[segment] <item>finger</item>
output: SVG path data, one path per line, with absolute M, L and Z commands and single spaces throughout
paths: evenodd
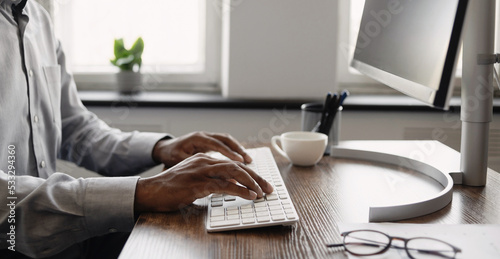
M 240 162 L 244 162 L 245 160 L 243 156 L 234 151 L 228 146 L 225 143 L 209 134 L 205 134 L 203 138 L 203 147 L 200 146 L 198 152 L 201 152 L 216 151 L 222 154 L 232 160 Z
M 245 166 L 247 168 L 243 169 L 240 165 L 244 166 L 243 164 L 238 165 L 237 163 L 231 162 L 222 162 L 213 164 L 208 176 L 208 177 L 212 178 L 216 178 L 228 180 L 233 179 L 242 185 L 253 191 L 257 193 L 258 197 L 263 197 L 263 190 L 250 174 L 249 171 L 251 171 L 251 174 L 256 175 L 252 170 Z
M 272 185 L 253 170 L 249 167 L 242 163 L 237 163 L 236 161 L 236 164 L 248 173 L 253 180 L 259 185 L 260 189 L 266 193 L 272 193 L 274 189 Z M 214 165 L 220 163 L 221 161 L 205 155 L 204 157 L 205 157 L 210 160 L 209 164 Z M 226 162 L 225 160 L 221 162 Z
M 272 186 L 272 184 L 267 181 L 249 167 L 243 164 L 238 165 L 248 172 L 251 177 L 252 177 L 265 193 L 272 193 L 274 189 Z
M 243 146 L 235 139 L 230 135 L 226 134 L 222 134 L 214 133 L 211 136 L 225 144 L 233 153 L 235 152 L 243 158 L 243 162 L 247 163 L 251 163 L 253 160 L 250 155 L 246 152 Z
M 209 183 L 213 188 L 213 186 L 217 186 L 215 191 L 214 189 L 214 193 L 222 193 L 234 196 L 238 196 L 244 199 L 251 200 L 258 198 L 258 194 L 252 190 L 249 189 L 238 185 L 226 180 L 222 179 L 211 179 L 210 183 Z

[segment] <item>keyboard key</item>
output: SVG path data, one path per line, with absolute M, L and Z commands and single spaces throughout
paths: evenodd
M 282 203 L 279 201 L 272 201 L 268 202 L 268 205 L 271 206 L 277 206 L 275 205 L 280 206 L 281 206 Z
M 259 217 L 257 218 L 257 222 L 260 222 L 258 223 L 263 222 L 268 222 L 270 221 L 270 217 L 268 216 L 264 217 Z
M 285 215 L 281 213 L 282 214 L 272 215 L 272 220 L 275 221 L 280 221 L 285 220 Z
M 238 214 L 234 215 L 229 215 L 227 216 L 227 220 L 235 220 L 240 218 Z
M 254 213 L 247 213 L 243 214 L 242 212 L 241 217 L 242 218 L 254 218 Z
M 257 212 L 256 215 L 259 219 L 259 217 L 264 217 L 269 216 L 269 214 L 266 210 L 266 212 Z
M 250 224 L 255 223 L 255 219 L 252 217 L 250 218 L 243 218 L 242 221 L 243 224 Z
M 211 222 L 210 226 L 213 227 L 218 227 L 229 226 L 238 225 L 240 224 L 240 220 L 238 219 L 236 220 L 229 220 L 221 221 Z
M 255 208 L 255 209 L 263 207 L 267 207 L 266 203 L 261 202 L 263 203 L 258 203 L 254 204 Z
M 265 200 L 265 199 L 263 196 L 262 198 L 256 199 L 255 198 L 254 203 L 258 203 L 266 201 Z
M 247 205 L 242 205 L 241 207 L 242 211 L 244 209 L 252 209 L 253 208 L 252 204 L 245 204 Z
M 255 210 L 257 212 L 267 212 L 268 210 L 268 208 L 266 207 L 256 207 Z
M 227 215 L 239 215 L 239 211 L 237 210 L 228 210 L 227 213 Z
M 225 198 L 224 196 L 224 201 L 235 201 L 236 199 L 236 197 L 234 196 L 226 196 Z
M 219 207 L 223 206 L 223 202 L 221 201 L 214 201 L 216 202 L 212 202 L 211 205 L 213 207 Z
M 225 216 L 214 216 L 216 217 L 212 217 L 210 218 L 211 222 L 220 221 L 221 221 L 225 220 Z
M 267 196 L 266 194 L 266 199 L 269 201 L 278 200 L 278 195 L 274 194 L 268 194 Z
M 211 215 L 212 217 L 217 216 L 223 216 L 225 215 L 225 211 L 224 208 L 213 208 L 211 212 Z
M 275 210 L 270 212 L 272 216 L 277 215 L 283 214 L 283 211 L 281 210 Z
M 272 211 L 282 211 L 282 206 L 280 205 L 272 205 L 274 206 L 269 206 L 269 210 Z
M 253 208 L 247 209 L 249 208 L 243 208 L 242 206 L 241 211 L 242 214 L 247 213 L 253 213 L 254 209 L 253 211 Z

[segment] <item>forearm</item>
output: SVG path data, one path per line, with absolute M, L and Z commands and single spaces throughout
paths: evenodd
M 158 164 L 153 159 L 152 154 L 153 148 L 158 141 L 166 136 L 166 134 L 137 132 L 123 132 L 109 127 L 90 112 L 83 112 L 77 116 L 63 119 L 63 141 L 60 153 L 61 158 L 75 163 L 88 169 L 105 175 L 112 176 L 135 175 L 149 168 Z
M 14 197 L 15 210 L 13 217 L 9 206 L 0 206 L 0 233 L 8 233 L 13 228 L 15 232 L 15 250 L 32 257 L 48 256 L 59 252 L 73 244 L 80 242 L 91 237 L 118 231 L 129 231 L 133 228 L 134 220 L 134 195 L 138 177 L 114 178 L 75 179 L 65 174 L 57 173 L 47 179 L 25 176 L 17 176 L 15 180 L 16 191 L 14 195 L 9 194 L 5 191 L 0 194 L 3 204 L 7 204 L 7 195 Z M 6 190 L 8 178 L 4 172 L 0 171 L 0 182 L 1 190 Z M 8 248 L 11 244 L 6 241 L 11 237 L 0 235 L 0 249 Z

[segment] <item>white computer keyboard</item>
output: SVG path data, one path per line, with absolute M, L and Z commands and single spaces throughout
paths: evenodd
M 273 185 L 274 192 L 266 195 L 263 198 L 251 201 L 238 197 L 221 194 L 213 194 L 208 197 L 208 212 L 206 224 L 206 228 L 208 232 L 213 232 L 253 228 L 280 225 L 292 225 L 300 219 L 297 214 L 276 164 L 273 156 L 269 148 L 265 147 L 262 148 L 247 149 L 247 153 L 253 158 L 253 162 L 247 165 L 257 173 Z

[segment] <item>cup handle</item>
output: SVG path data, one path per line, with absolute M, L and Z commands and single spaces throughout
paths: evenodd
M 281 144 L 281 137 L 279 136 L 273 136 L 271 140 L 272 147 L 279 153 L 286 158 L 289 159 L 285 152 L 278 146 L 277 142 L 279 141 Z

